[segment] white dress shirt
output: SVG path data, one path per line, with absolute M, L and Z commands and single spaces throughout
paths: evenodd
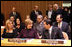
M 53 11 L 48 11 L 48 18 L 51 18 L 52 12 Z
M 13 12 L 13 15 L 16 15 L 16 12 Z
M 49 29 L 50 39 L 51 39 L 52 27 L 53 27 L 52 25 Z
M 34 14 L 39 15 L 37 11 L 34 12 L 36 13 Z

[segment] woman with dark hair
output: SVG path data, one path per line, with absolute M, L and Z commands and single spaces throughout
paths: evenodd
M 16 18 L 15 21 L 15 32 L 16 30 L 18 35 L 21 31 L 21 30 L 25 28 L 24 22 L 23 24 L 20 19 L 21 18 Z

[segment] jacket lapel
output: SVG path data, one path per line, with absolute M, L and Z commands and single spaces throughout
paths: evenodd
M 63 30 L 64 26 L 63 21 L 62 22 L 61 30 Z
M 49 32 L 47 29 L 45 34 L 47 39 L 51 38 L 50 37 Z

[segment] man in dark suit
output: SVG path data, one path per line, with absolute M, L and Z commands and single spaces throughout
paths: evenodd
M 46 12 L 46 16 L 49 18 L 47 19 L 51 19 L 53 14 L 53 8 L 51 4 L 50 3 L 47 11 Z
M 14 19 L 19 18 L 21 19 L 21 17 L 19 13 L 17 11 L 16 13 L 16 8 L 14 6 L 12 9 L 12 12 L 11 12 L 9 17 L 14 16 L 16 18 Z
M 38 6 L 37 5 L 33 8 L 35 9 L 31 11 L 33 12 L 30 13 L 30 19 L 35 23 L 36 23 L 37 17 L 38 15 L 42 15 L 42 12 L 38 10 Z
M 63 11 L 63 21 L 69 23 L 69 18 L 68 7 L 65 7 Z
M 52 22 L 55 22 L 56 20 L 57 13 L 58 14 L 63 14 L 62 8 L 61 10 L 58 5 L 59 4 L 54 4 L 53 6 L 53 10 L 54 10 L 51 20 L 52 18 Z
M 62 32 L 58 27 L 53 27 L 52 24 L 51 20 L 45 20 L 44 22 L 44 26 L 46 30 L 44 32 L 43 30 L 42 38 L 45 39 L 64 39 Z
M 68 34 L 69 34 L 70 30 L 69 32 L 69 27 L 68 23 L 62 21 L 62 19 L 63 19 L 61 14 L 58 14 L 56 18 L 56 22 L 53 23 L 53 26 L 60 28 L 60 29 Z

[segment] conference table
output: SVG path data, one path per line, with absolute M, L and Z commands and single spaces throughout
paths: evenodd
M 71 40 L 67 40 L 57 39 L 53 40 L 49 39 L 38 39 L 30 38 L 32 39 L 20 38 L 14 38 L 14 41 L 16 39 L 21 41 L 22 40 L 26 40 L 26 42 L 11 42 L 10 43 L 9 38 L 3 38 L 1 37 L 1 46 L 71 46 Z M 49 42 L 53 41 L 55 42 L 56 41 L 63 41 L 65 43 L 61 44 L 56 44 L 58 43 L 54 44 L 53 42 L 53 44 Z M 5 26 L 1 26 L 1 36 L 3 34 L 3 29 L 4 31 Z M 42 41 L 46 41 L 47 42 L 42 42 Z M 11 39 L 13 39 L 12 37 Z
M 64 44 L 52 44 L 46 43 L 42 43 L 41 40 L 49 40 L 47 39 L 27 39 L 26 38 L 27 42 L 10 42 L 9 43 L 8 38 L 1 38 L 1 46 L 71 46 L 71 40 L 63 40 L 64 42 Z M 21 38 L 20 37 L 20 39 L 21 39 Z

